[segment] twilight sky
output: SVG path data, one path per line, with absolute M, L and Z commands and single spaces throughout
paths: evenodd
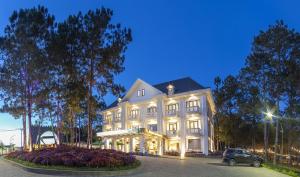
M 252 39 L 261 30 L 265 30 L 270 24 L 274 24 L 277 19 L 283 19 L 288 26 L 300 31 L 300 10 L 299 12 L 300 1 L 296 0 L 254 0 L 234 1 L 174 0 L 142 0 L 91 0 L 87 1 L 39 0 L 24 1 L 22 0 L 0 0 L 0 35 L 2 35 L 5 27 L 8 23 L 8 19 L 12 12 L 21 8 L 29 8 L 40 4 L 48 8 L 49 12 L 55 16 L 57 21 L 61 21 L 71 14 L 75 14 L 79 11 L 85 12 L 90 9 L 98 8 L 103 6 L 114 10 L 113 22 L 118 22 L 127 27 L 132 28 L 133 42 L 129 45 L 126 53 L 125 72 L 115 78 L 128 89 L 138 77 L 151 84 L 167 81 L 187 76 L 191 77 L 203 85 L 213 87 L 213 81 L 215 77 L 219 75 L 223 78 L 230 74 L 236 74 L 243 65 L 244 61 L 250 50 Z M 21 120 L 15 120 L 6 114 L 0 114 L 0 139 L 8 144 L 10 136 L 15 135 L 14 140 L 19 145 L 19 131 L 15 133 L 11 132 L 4 134 L 1 129 L 9 129 L 21 127 Z M 114 98 L 107 95 L 107 104 L 111 103 Z

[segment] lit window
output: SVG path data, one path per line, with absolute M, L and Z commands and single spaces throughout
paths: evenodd
M 137 96 L 140 97 L 141 95 L 141 90 L 138 90 L 137 92 Z
M 146 95 L 145 94 L 145 89 L 142 89 L 142 96 Z
M 177 129 L 177 123 L 169 123 L 169 130 L 172 131 L 176 131 Z

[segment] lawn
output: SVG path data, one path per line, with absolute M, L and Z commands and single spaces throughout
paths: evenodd
M 289 167 L 284 165 L 274 165 L 271 163 L 265 163 L 262 165 L 266 168 L 271 169 L 278 172 L 294 177 L 299 177 L 300 175 L 300 170 L 296 168 Z

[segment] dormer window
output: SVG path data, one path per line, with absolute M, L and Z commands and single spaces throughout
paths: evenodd
M 137 95 L 138 97 L 146 95 L 145 94 L 145 89 L 142 89 L 137 91 Z
M 174 86 L 170 84 L 167 86 L 168 94 L 169 95 L 173 95 L 174 93 Z

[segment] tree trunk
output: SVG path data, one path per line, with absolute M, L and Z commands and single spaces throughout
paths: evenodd
M 74 114 L 72 109 L 71 108 L 71 112 L 70 125 L 70 144 L 73 145 L 74 145 Z
M 23 118 L 23 130 L 22 128 L 23 134 L 23 150 L 26 150 L 27 148 L 27 141 L 26 126 L 26 111 L 24 111 L 23 116 L 22 120 Z
M 278 125 L 279 127 L 278 123 L 278 119 L 276 119 L 276 123 L 275 138 L 274 151 L 274 155 L 273 164 L 276 165 L 277 163 L 277 158 L 278 144 Z
M 28 130 L 29 134 L 29 151 L 32 151 L 33 150 L 33 146 L 32 131 L 32 102 L 31 95 L 29 95 L 27 106 L 28 110 L 28 120 L 29 132 Z
M 81 119 L 79 115 L 79 119 L 78 122 L 79 120 L 78 125 L 79 123 L 78 128 L 78 136 L 79 146 L 80 148 L 81 138 L 81 122 L 80 121 Z
M 89 80 L 88 97 L 88 131 L 87 144 L 87 148 L 92 148 L 92 117 L 91 112 L 92 108 L 91 99 L 92 95 L 93 81 L 93 59 L 90 59 L 90 73 Z
M 278 146 L 278 135 L 279 123 L 279 119 L 278 117 L 275 119 L 276 121 L 275 138 L 274 151 L 274 155 L 273 164 L 275 165 L 277 164 L 277 160 Z M 277 103 L 277 114 L 279 117 L 279 101 L 275 102 Z
M 268 139 L 267 132 L 268 126 L 267 125 L 267 121 L 265 121 L 264 126 L 264 159 L 266 163 L 268 160 Z
M 61 123 L 62 125 L 61 121 L 61 117 L 62 113 L 61 115 L 60 103 L 59 96 L 57 98 L 57 130 L 58 144 L 62 143 L 61 142 L 61 130 L 62 126 Z

